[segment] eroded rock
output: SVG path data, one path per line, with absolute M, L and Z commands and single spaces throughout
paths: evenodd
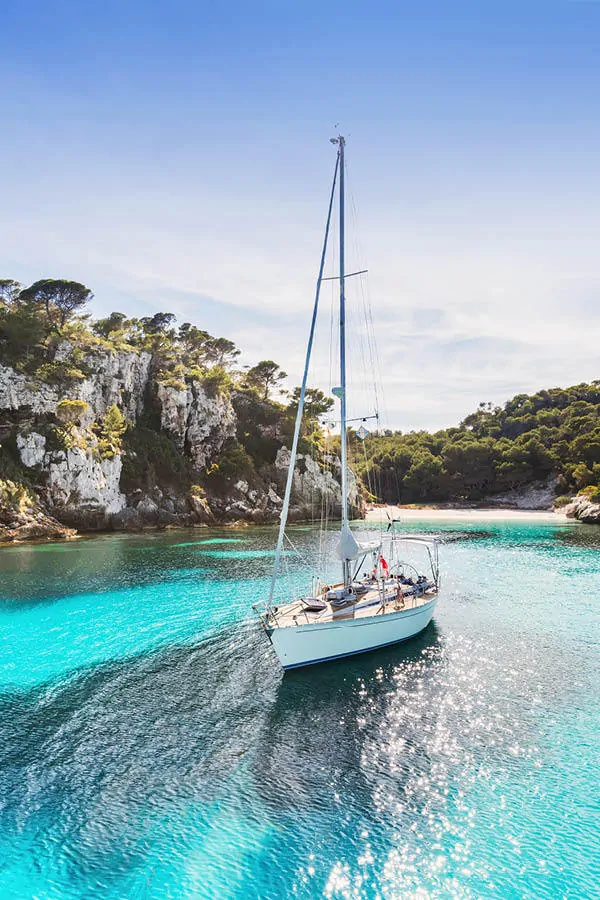
M 31 468 L 42 465 L 45 456 L 46 446 L 46 437 L 36 432 L 30 432 L 28 433 L 18 433 L 16 437 L 16 442 L 22 463 L 26 467 Z
M 600 503 L 594 502 L 584 495 L 578 495 L 567 505 L 560 509 L 567 517 L 575 518 L 587 524 L 600 524 Z
M 236 419 L 234 410 L 229 397 L 220 395 L 210 396 L 199 381 L 193 381 L 182 390 L 158 382 L 157 393 L 161 411 L 161 428 L 171 435 L 179 449 L 188 453 L 196 468 L 200 469 L 219 453 L 226 441 L 235 435 Z
M 101 459 L 91 450 L 86 451 L 76 447 L 64 451 L 55 451 L 44 455 L 44 468 L 47 474 L 46 489 L 47 502 L 54 513 L 76 513 L 80 507 L 92 507 L 97 514 L 96 518 L 103 517 L 107 518 L 121 511 L 126 506 L 126 497 L 120 490 L 120 478 L 123 461 L 118 453 L 113 459 Z

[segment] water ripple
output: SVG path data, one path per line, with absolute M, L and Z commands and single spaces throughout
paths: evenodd
M 226 563 L 203 553 L 204 571 L 195 573 L 196 544 L 163 535 L 154 545 L 150 579 L 142 540 L 123 538 L 77 545 L 72 571 L 89 580 L 101 558 L 111 580 L 96 594 L 74 593 L 31 607 L 28 586 L 43 601 L 43 585 L 59 581 L 59 554 L 28 555 L 26 580 L 4 583 L 14 602 L 0 620 L 11 641 L 12 677 L 0 697 L 0 890 L 1 900 L 93 900 L 213 898 L 457 898 L 585 898 L 593 896 L 598 882 L 597 727 L 598 640 L 593 592 L 585 593 L 591 564 L 589 547 L 566 542 L 548 526 L 537 526 L 526 534 L 506 527 L 480 541 L 451 541 L 444 547 L 446 582 L 436 621 L 423 635 L 404 646 L 283 676 L 257 624 L 244 624 L 251 602 L 262 594 L 269 532 L 244 532 L 245 553 L 233 549 Z M 315 536 L 304 529 L 295 539 L 310 551 Z M 54 662 L 47 662 L 49 636 L 54 634 Z M 541 553 L 545 567 L 532 568 Z M 95 648 L 93 659 L 80 648 Z

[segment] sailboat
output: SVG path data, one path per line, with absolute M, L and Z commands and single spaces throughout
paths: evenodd
M 330 141 L 337 146 L 337 153 L 301 388 L 268 600 L 253 605 L 282 666 L 286 670 L 312 665 L 377 649 L 408 640 L 424 630 L 433 617 L 440 586 L 440 577 L 437 540 L 396 533 L 394 521 L 390 521 L 387 531 L 374 540 L 359 540 L 350 526 L 349 499 L 346 367 L 346 308 L 345 281 L 350 275 L 345 273 L 345 137 L 339 135 Z M 336 561 L 341 567 L 341 580 L 331 585 L 317 579 L 309 595 L 280 600 L 274 596 L 279 578 L 309 371 L 335 195 L 339 179 L 339 276 L 339 334 L 340 385 L 331 391 L 340 403 L 341 473 L 341 526 L 335 550 Z M 429 560 L 429 574 L 423 574 L 403 556 L 407 545 L 425 548 Z

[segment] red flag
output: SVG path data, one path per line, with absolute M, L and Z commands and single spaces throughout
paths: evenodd
M 380 555 L 380 564 L 383 575 L 386 576 L 389 574 L 389 569 L 388 564 L 384 557 Z

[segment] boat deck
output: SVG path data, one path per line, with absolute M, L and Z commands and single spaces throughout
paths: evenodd
M 342 606 L 335 606 L 328 602 L 325 609 L 316 611 L 307 610 L 301 600 L 275 608 L 269 618 L 269 627 L 286 627 L 380 616 L 405 610 L 416 609 L 428 603 L 439 593 L 435 586 L 429 585 L 427 589 L 418 594 L 414 593 L 411 589 L 400 586 L 395 582 L 388 582 L 383 590 L 376 585 L 357 597 L 352 597 Z

